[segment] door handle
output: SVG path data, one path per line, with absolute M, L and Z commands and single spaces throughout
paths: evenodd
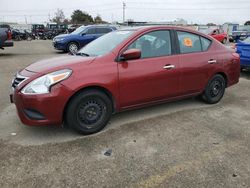
M 208 64 L 216 64 L 217 62 L 217 60 L 214 60 L 212 59 L 208 61 Z
M 171 69 L 175 68 L 175 65 L 165 65 L 163 68 L 168 70 Z

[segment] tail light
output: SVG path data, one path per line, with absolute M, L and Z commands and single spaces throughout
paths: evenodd
M 239 60 L 240 58 L 239 54 L 237 53 L 232 53 L 232 54 L 234 58 L 234 59 Z
M 12 34 L 10 30 L 8 30 L 7 35 L 7 40 L 11 40 L 12 38 Z
M 233 58 L 232 58 L 231 62 L 236 64 L 240 64 L 240 57 L 238 53 L 232 53 Z

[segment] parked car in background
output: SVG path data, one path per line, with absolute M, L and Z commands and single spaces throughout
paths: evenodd
M 12 37 L 12 34 L 10 29 L 8 28 L 0 28 L 0 49 L 4 49 L 4 47 L 13 47 L 14 43 L 13 45 Z
M 242 41 L 238 41 L 238 42 L 235 47 L 236 47 L 236 51 L 240 56 L 240 61 L 241 69 L 250 69 L 250 37 L 246 38 L 246 39 Z
M 44 33 L 46 29 L 44 25 L 42 24 L 32 24 L 32 32 L 36 34 L 39 33 Z
M 250 26 L 248 25 L 244 26 L 239 26 L 238 29 L 232 32 L 232 37 L 234 42 L 238 42 L 239 40 L 243 40 L 249 37 L 250 35 Z
M 82 26 L 76 29 L 76 30 L 69 34 L 64 34 L 56 36 L 53 40 L 53 44 L 54 48 L 58 50 L 62 50 L 66 52 L 69 52 L 73 54 L 75 53 L 81 48 L 90 42 L 105 34 L 110 32 L 116 30 L 116 28 L 112 26 L 90 25 L 92 26 Z
M 160 103 L 195 96 L 200 96 L 206 102 L 210 104 L 218 103 L 222 98 L 227 87 L 238 83 L 240 74 L 239 55 L 212 38 L 199 32 L 184 28 L 167 26 L 154 26 L 148 27 L 130 28 L 111 32 L 93 41 L 81 49 L 73 56 L 67 55 L 42 61 L 32 64 L 18 72 L 12 83 L 13 93 L 9 96 L 15 104 L 20 118 L 23 123 L 29 125 L 61 125 L 64 121 L 71 127 L 83 134 L 95 133 L 101 130 L 108 122 L 113 113 Z M 98 27 L 87 27 L 86 30 Z
M 212 28 L 199 28 L 199 31 L 203 33 L 211 36 L 217 40 L 224 44 L 227 42 L 227 33 L 221 30 L 222 29 Z

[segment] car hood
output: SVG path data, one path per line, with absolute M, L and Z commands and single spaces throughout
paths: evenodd
M 95 58 L 96 57 L 90 57 L 76 56 L 66 55 L 68 56 L 57 57 L 39 61 L 32 64 L 25 68 L 26 71 L 38 73 L 43 73 L 43 74 L 51 72 L 62 69 L 70 69 L 74 66 L 80 63 L 82 64 L 83 63 L 87 65 L 88 64 L 92 62 Z
M 77 34 L 61 34 L 57 36 L 56 35 L 55 39 L 60 38 L 66 38 L 74 36 L 77 36 Z
M 61 34 L 59 35 L 58 35 L 54 38 L 63 38 L 68 36 L 70 34 Z

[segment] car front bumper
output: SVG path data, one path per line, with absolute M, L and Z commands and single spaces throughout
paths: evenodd
M 63 115 L 66 104 L 73 92 L 61 84 L 57 84 L 51 88 L 51 92 L 47 94 L 31 95 L 27 95 L 23 94 L 19 91 L 14 91 L 14 93 L 10 95 L 10 100 L 15 103 L 18 115 L 23 124 L 34 126 L 51 125 L 61 125 L 63 121 Z
M 60 50 L 67 50 L 67 45 L 65 43 L 53 41 L 52 44 L 55 49 Z

